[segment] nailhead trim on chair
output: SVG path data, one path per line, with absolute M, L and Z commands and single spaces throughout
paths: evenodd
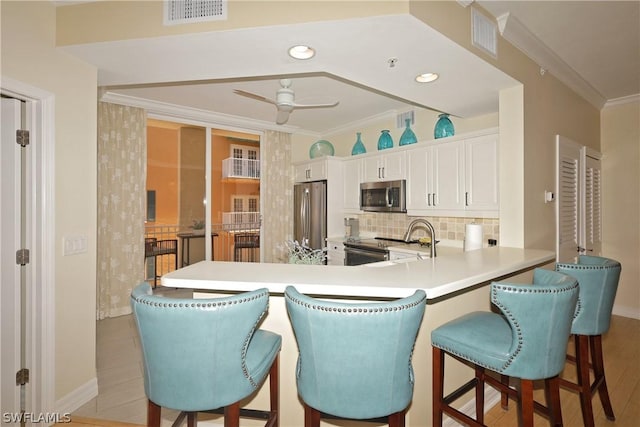
M 366 308 L 358 307 L 354 308 L 348 307 L 341 308 L 337 307 L 327 307 L 308 303 L 292 297 L 288 296 L 291 301 L 299 305 L 315 310 L 331 312 L 348 313 L 378 313 L 394 311 L 399 311 L 411 308 L 420 304 L 426 297 L 414 302 L 410 304 L 405 304 L 394 307 L 384 307 Z
M 150 300 L 146 297 L 154 297 L 154 295 L 144 295 L 138 298 L 131 297 L 136 301 L 141 304 L 157 307 L 170 308 L 198 308 L 221 307 L 249 302 L 263 297 L 269 293 L 267 292 L 262 292 L 258 294 L 232 301 L 224 301 L 201 303 L 197 302 L 187 303 L 162 303 Z M 257 326 L 268 309 L 268 302 L 266 308 L 257 319 L 256 322 L 247 336 L 244 343 L 241 355 L 243 373 L 254 389 L 258 388 L 258 385 L 249 373 L 246 364 L 246 354 L 250 341 Z M 157 294 L 154 298 L 158 298 Z

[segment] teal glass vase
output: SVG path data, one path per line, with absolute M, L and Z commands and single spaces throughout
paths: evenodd
M 356 155 L 366 153 L 366 148 L 361 139 L 361 133 L 357 131 L 357 138 L 356 142 L 353 147 L 351 153 L 352 155 Z
M 382 130 L 380 136 L 378 140 L 378 150 L 388 149 L 393 147 L 393 141 L 391 136 L 389 132 L 389 130 Z
M 410 127 L 410 125 L 411 119 L 405 119 L 406 128 L 400 138 L 399 144 L 400 146 L 412 144 L 417 142 L 417 139 L 415 134 Z
M 445 113 L 438 115 L 439 118 L 435 125 L 434 132 L 434 136 L 436 139 L 441 138 L 453 136 L 455 132 L 453 124 L 449 118 L 449 115 Z

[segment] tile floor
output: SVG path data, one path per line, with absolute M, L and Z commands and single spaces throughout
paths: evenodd
M 147 400 L 144 393 L 142 358 L 137 330 L 132 314 L 118 317 L 105 319 L 97 322 L 97 366 L 98 396 L 77 410 L 72 414 L 78 416 L 141 424 L 146 424 Z M 173 297 L 190 297 L 191 293 L 184 290 L 162 289 L 158 287 L 157 292 L 169 294 Z M 177 416 L 177 412 L 163 409 L 163 420 L 162 425 L 171 425 Z

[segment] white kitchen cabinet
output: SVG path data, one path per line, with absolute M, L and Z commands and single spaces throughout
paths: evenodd
M 350 158 L 343 161 L 344 187 L 343 193 L 344 197 L 343 209 L 345 213 L 360 213 L 360 184 L 363 180 L 362 179 L 363 162 L 361 158 L 352 159 Z
M 328 169 L 327 164 L 327 159 L 322 158 L 294 164 L 294 177 L 296 182 L 307 182 L 327 179 L 327 173 Z
M 498 217 L 499 207 L 498 154 L 498 134 L 491 134 L 464 140 L 465 148 L 465 211 L 473 212 L 482 217 L 489 217 L 492 211 Z
M 488 133 L 483 135 L 473 136 L 433 143 L 407 151 L 407 212 L 412 215 L 497 218 L 499 213 L 498 163 L 498 133 Z
M 328 239 L 327 244 L 327 265 L 344 265 L 345 256 L 344 251 L 344 245 L 342 240 L 338 240 Z
M 386 181 L 402 179 L 406 178 L 406 171 L 405 150 L 401 151 L 392 151 L 369 156 L 363 158 L 363 178 L 364 182 L 382 181 Z
M 454 142 L 441 143 L 420 147 L 407 151 L 407 209 L 410 215 L 455 215 L 464 210 L 464 146 L 461 141 L 452 141 Z

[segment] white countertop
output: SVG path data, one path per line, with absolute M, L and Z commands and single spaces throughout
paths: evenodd
M 493 247 L 463 253 L 460 248 L 438 247 L 438 255 L 435 259 L 387 261 L 377 266 L 373 264 L 358 266 L 340 266 L 202 261 L 161 276 L 162 286 L 223 291 L 248 291 L 264 287 L 273 293 L 282 293 L 288 285 L 293 285 L 302 293 L 321 296 L 340 296 L 347 297 L 396 298 L 408 296 L 418 289 L 424 289 L 428 299 L 434 299 L 509 275 L 551 262 L 555 259 L 555 252 L 545 250 Z

